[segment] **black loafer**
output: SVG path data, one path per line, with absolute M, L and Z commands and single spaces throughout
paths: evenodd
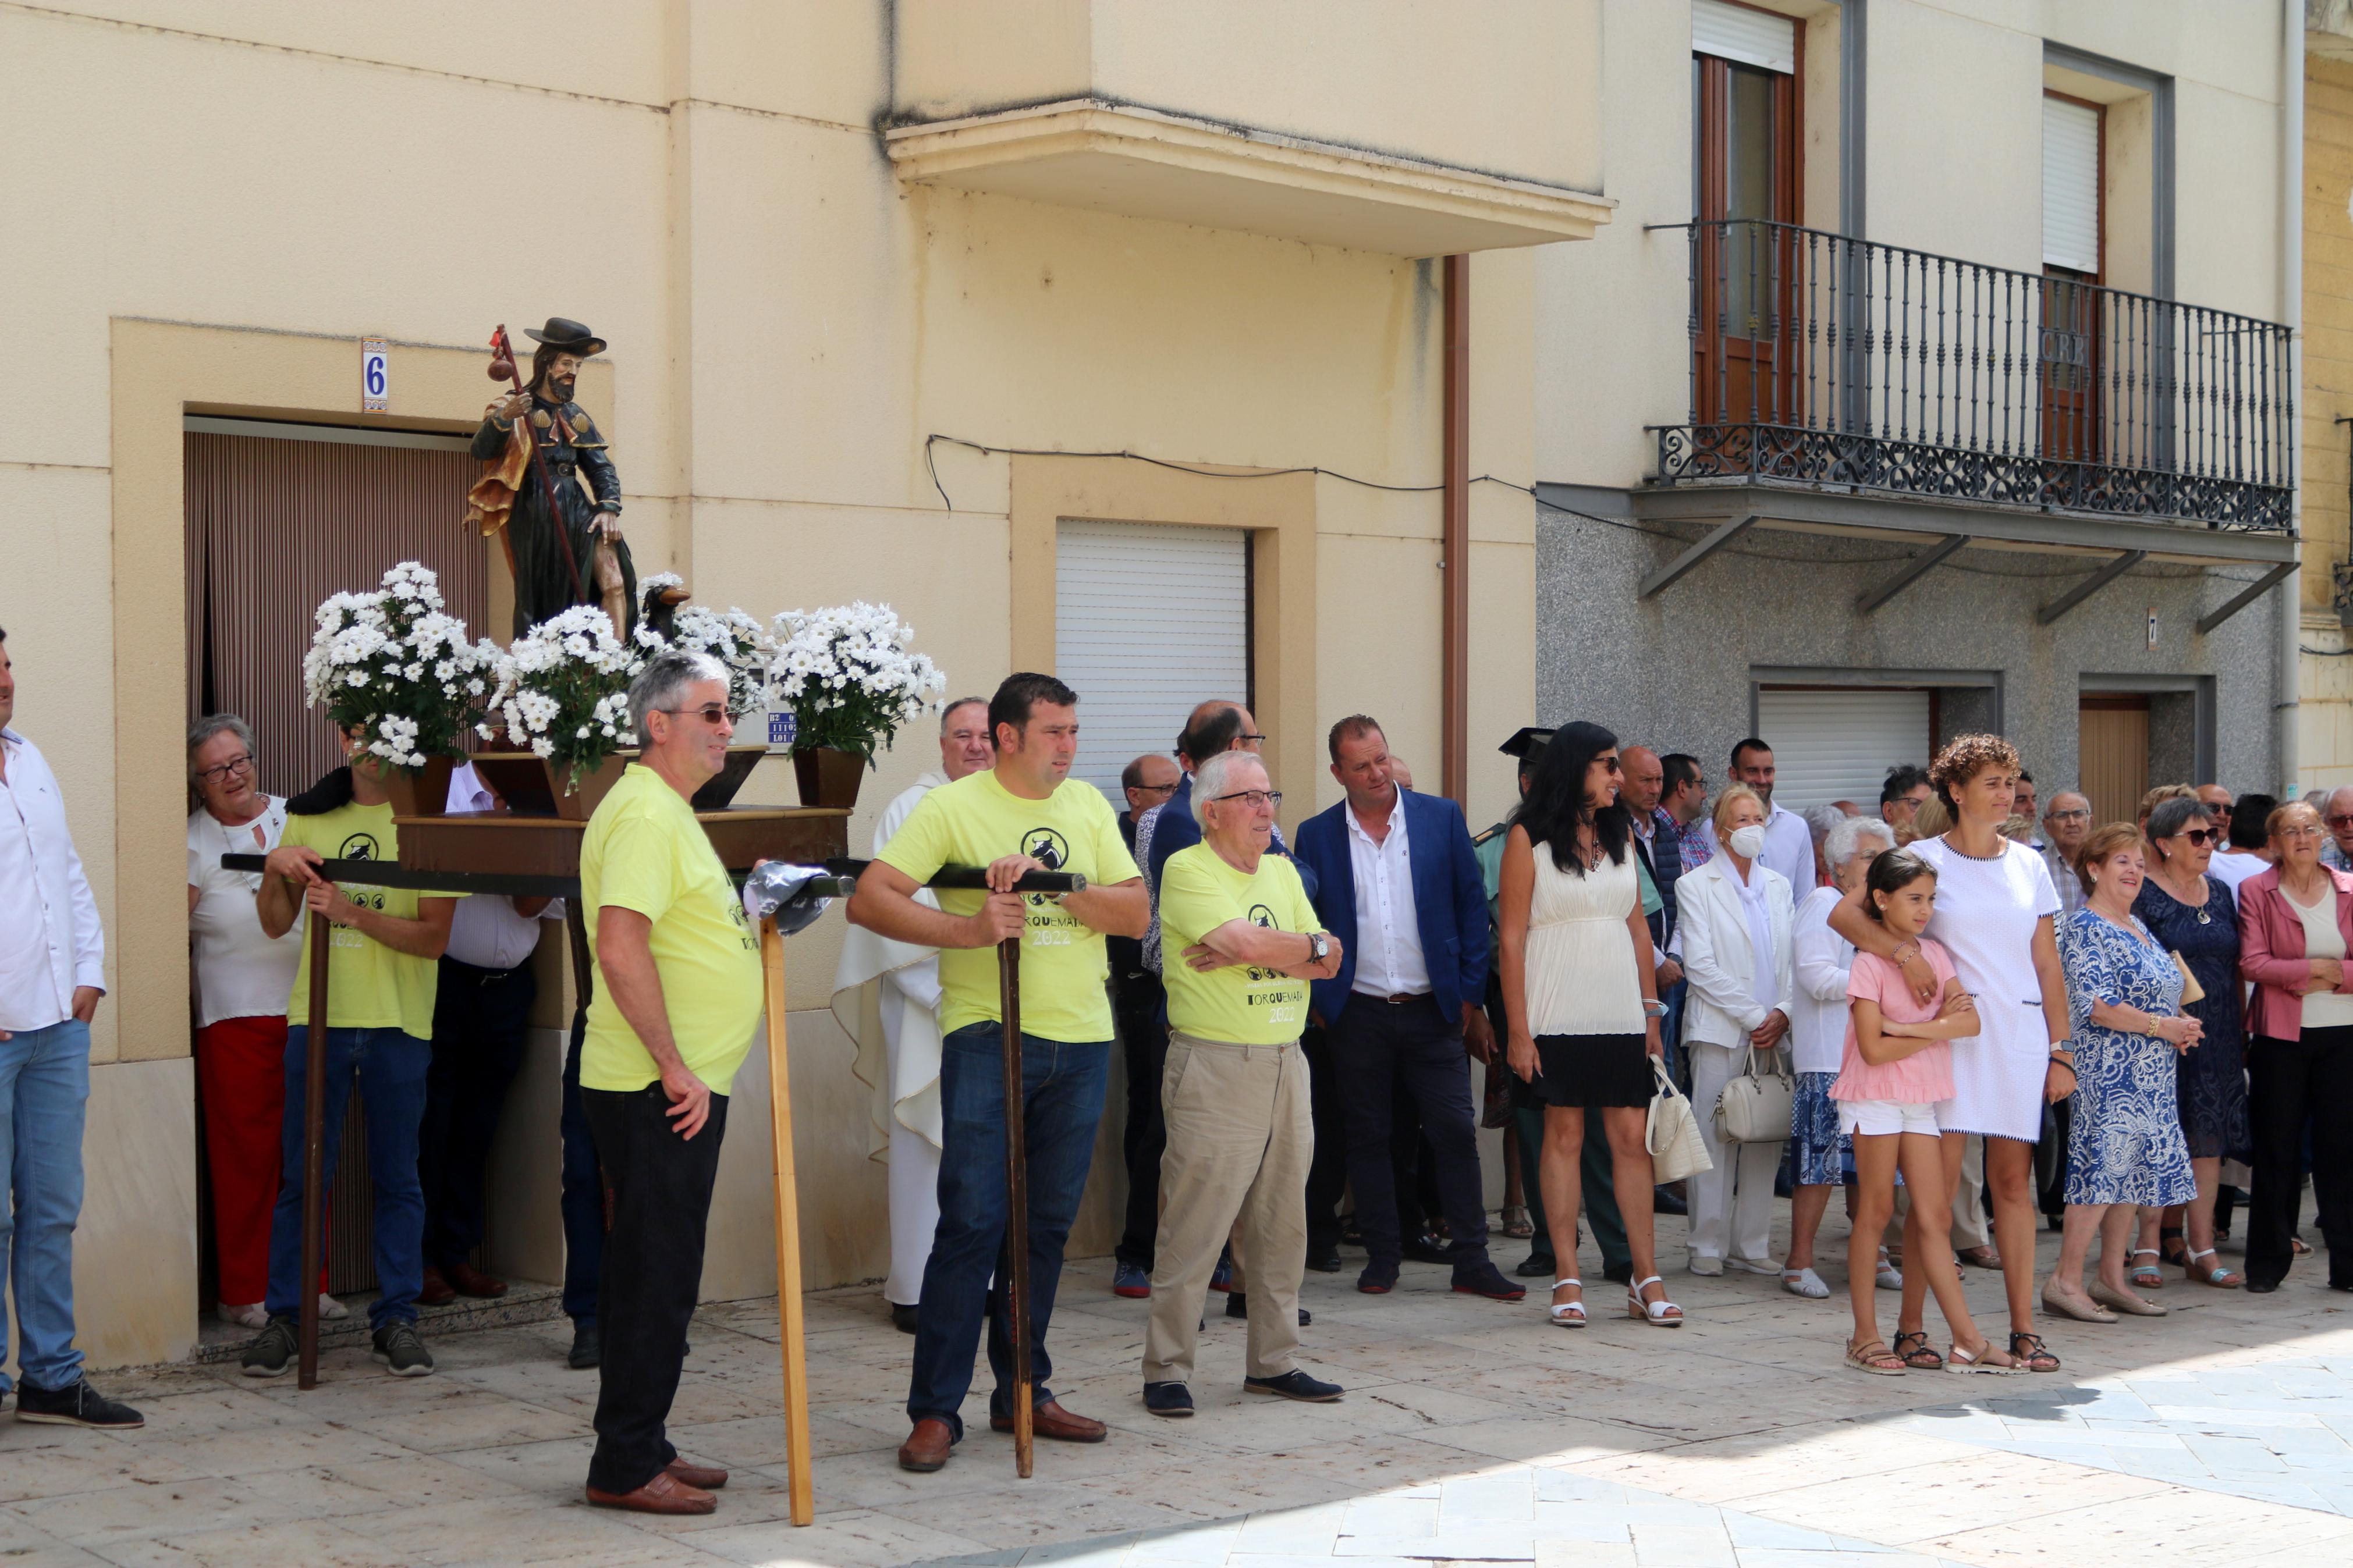
M 2250 1279 L 2245 1281 L 2243 1289 L 2250 1293 L 2273 1293 L 2278 1289 L 2280 1282 L 2275 1280 L 2268 1281 L 2260 1281 Z
M 1342 1385 L 1320 1381 L 1299 1370 L 1275 1378 L 1245 1377 L 1246 1391 L 1270 1394 L 1300 1402 L 1330 1403 L 1339 1401 L 1344 1392 Z
M 1336 1247 L 1321 1254 L 1311 1251 L 1304 1262 L 1305 1268 L 1314 1271 L 1326 1273 L 1335 1273 L 1341 1271 L 1343 1263 Z
M 917 1332 L 919 1310 L 919 1306 L 891 1303 L 891 1311 L 893 1326 L 901 1332 L 911 1335 Z
M 1552 1255 L 1533 1252 L 1514 1269 L 1514 1276 L 1524 1278 L 1543 1278 L 1554 1276 L 1556 1264 Z
M 69 1425 L 98 1429 L 122 1430 L 138 1428 L 145 1425 L 139 1410 L 99 1394 L 85 1378 L 79 1377 L 70 1386 L 58 1390 L 44 1389 L 27 1381 L 19 1381 L 15 1415 L 19 1422 Z
M 601 1335 L 596 1321 L 591 1318 L 576 1321 L 573 1342 L 566 1358 L 568 1366 L 575 1370 L 586 1370 L 598 1367 L 601 1363 Z
M 1168 1381 L 1145 1384 L 1143 1391 L 1143 1401 L 1148 1412 L 1156 1415 L 1170 1417 L 1189 1417 L 1195 1414 L 1194 1405 L 1187 1385 L 1180 1382 Z

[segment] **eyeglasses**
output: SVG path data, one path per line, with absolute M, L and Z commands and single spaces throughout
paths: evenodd
M 234 758 L 210 768 L 200 771 L 195 776 L 202 782 L 217 785 L 227 784 L 234 776 L 251 771 L 253 761 L 249 754 Z
M 2062 811 L 2054 811 L 2049 814 L 2051 821 L 2058 822 L 2088 821 L 2092 815 L 2089 810 L 2080 809 L 2070 809 Z
M 2325 819 L 2330 828 L 2335 829 L 2353 826 L 2353 815 L 2342 814 L 2328 815 Z
M 723 704 L 708 704 L 699 708 L 689 710 L 659 710 L 656 711 L 681 717 L 700 717 L 708 726 L 716 727 L 730 721 L 731 715 Z
M 1246 790 L 1211 798 L 1217 802 L 1240 800 L 1254 810 L 1262 807 L 1279 807 L 1282 798 L 1282 791 Z
M 1236 735 L 1236 742 L 1262 742 L 1268 738 L 1262 733 L 1242 732 Z
M 1161 785 L 1144 784 L 1130 786 L 1136 793 L 1140 793 L 1149 795 L 1157 795 L 1165 799 L 1173 795 L 1179 786 L 1175 784 Z
M 2284 839 L 2295 839 L 2314 838 L 2321 836 L 2319 829 L 2308 825 L 2299 825 L 2279 828 L 2277 836 Z

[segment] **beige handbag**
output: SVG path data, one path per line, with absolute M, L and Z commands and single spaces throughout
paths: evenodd
M 2206 994 L 2178 951 L 2170 954 L 2183 979 L 2183 990 L 2180 1002 L 2185 1008 L 2205 999 Z
M 1718 1141 L 1728 1143 L 1780 1143 L 1789 1137 L 1793 1128 L 1794 1080 L 1778 1048 L 1767 1052 L 1777 1065 L 1774 1070 L 1759 1073 L 1757 1048 L 1751 1040 L 1741 1072 L 1726 1081 L 1713 1112 Z
M 1660 1057 L 1651 1057 L 1656 1089 L 1646 1112 L 1645 1143 L 1653 1162 L 1652 1182 L 1662 1184 L 1682 1180 L 1714 1168 L 1688 1099 L 1678 1090 Z

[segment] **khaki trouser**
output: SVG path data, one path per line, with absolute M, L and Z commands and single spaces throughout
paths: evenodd
M 1279 1377 L 1292 1371 L 1299 1340 L 1296 1310 L 1306 1245 L 1305 1182 L 1314 1150 L 1308 1068 L 1298 1044 L 1249 1046 L 1213 1042 L 1172 1030 L 1162 1084 L 1166 1144 L 1161 1166 L 1160 1207 L 1142 1378 L 1147 1383 L 1189 1381 L 1209 1278 L 1238 1216 L 1249 1238 L 1247 1373 L 1254 1377 Z

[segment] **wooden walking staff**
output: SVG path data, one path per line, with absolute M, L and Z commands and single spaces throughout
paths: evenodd
M 299 1282 L 298 1389 L 314 1389 L 318 1384 L 319 1282 L 323 1220 L 323 1136 L 329 958 L 332 943 L 332 923 L 314 911 L 308 918 L 310 971 L 307 1016 L 302 1196 L 301 1272 Z
M 802 1273 L 786 1046 L 786 991 L 784 939 L 773 916 L 761 921 L 761 945 L 765 979 L 776 1236 L 783 1385 L 786 1411 L 789 1513 L 793 1524 L 803 1527 L 813 1522 L 814 1506 L 802 1292 Z

